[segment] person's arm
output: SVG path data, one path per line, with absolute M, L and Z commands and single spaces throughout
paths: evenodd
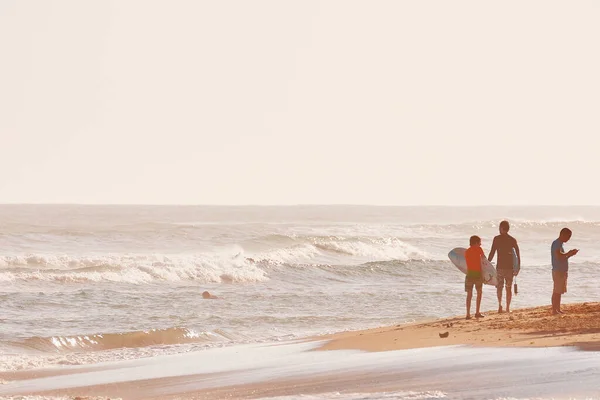
M 521 261 L 520 250 L 516 238 L 514 241 L 514 246 L 513 246 L 515 253 L 517 257 L 517 261 L 519 266 L 518 270 L 513 272 L 514 276 L 517 276 L 520 271 Z
M 492 245 L 488 258 L 489 261 L 491 262 L 496 252 L 496 238 L 494 238 L 493 241 Z
M 567 259 L 577 254 L 578 250 L 573 249 L 565 253 L 562 250 L 559 246 L 555 251 L 555 255 L 556 255 L 558 259 Z

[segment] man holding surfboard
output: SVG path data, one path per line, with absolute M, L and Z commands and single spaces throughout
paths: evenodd
M 506 287 L 506 312 L 510 312 L 510 306 L 512 298 L 512 293 L 513 277 L 518 274 L 518 269 L 515 268 L 515 264 L 513 258 L 513 249 L 516 254 L 517 263 L 520 267 L 520 251 L 516 239 L 508 234 L 510 227 L 509 222 L 505 220 L 500 223 L 499 228 L 500 234 L 494 237 L 488 260 L 491 262 L 496 252 L 498 253 L 496 266 L 497 278 L 497 294 L 499 306 L 498 310 L 499 314 L 503 312 L 502 304 L 503 288 Z

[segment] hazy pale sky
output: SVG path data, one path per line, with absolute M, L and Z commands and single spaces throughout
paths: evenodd
M 597 176 L 600 171 L 600 1 L 446 1 L 416 1 L 148 0 L 1 0 L 0 9 L 0 137 L 3 149 L 0 159 L 0 202 L 71 203 L 282 204 L 313 203 L 398 204 L 600 204 Z

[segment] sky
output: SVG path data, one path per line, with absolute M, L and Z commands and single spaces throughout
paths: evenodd
M 600 190 L 595 179 L 600 169 L 600 3 L 596 1 L 487 1 L 223 0 L 1 0 L 0 5 L 0 176 L 0 203 L 185 204 L 345 204 L 405 205 L 600 205 Z

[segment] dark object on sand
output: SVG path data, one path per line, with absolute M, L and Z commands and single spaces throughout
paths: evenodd
M 439 337 L 442 338 L 447 338 L 449 336 L 449 332 L 445 332 L 443 333 L 439 333 Z

